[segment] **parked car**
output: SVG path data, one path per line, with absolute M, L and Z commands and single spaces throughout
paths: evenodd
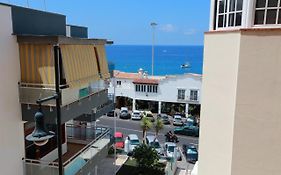
M 134 148 L 140 145 L 140 142 L 138 136 L 135 134 L 129 134 L 125 141 L 125 146 L 124 151 L 129 154 L 133 152 Z
M 124 147 L 124 142 L 123 133 L 121 132 L 115 132 L 114 136 L 115 140 L 115 145 L 116 149 L 123 149 Z
M 198 137 L 199 135 L 199 127 L 197 126 L 190 125 L 186 125 L 181 127 L 176 127 L 174 130 L 174 134 L 180 134 L 189 136 L 193 136 Z
M 160 144 L 157 138 L 156 139 L 154 135 L 149 135 L 147 136 L 146 137 L 146 141 L 147 145 L 148 145 L 156 150 L 159 155 L 163 154 L 163 152 Z
M 198 152 L 195 146 L 193 145 L 183 145 L 183 152 L 186 157 L 186 160 L 191 163 L 195 163 L 198 159 Z
M 176 144 L 173 142 L 165 142 L 164 147 L 165 153 L 168 158 L 174 158 L 172 157 L 176 156 L 177 160 L 181 161 L 182 159 L 180 151 Z
M 191 117 L 193 116 L 189 117 L 186 119 L 185 125 L 189 126 L 190 125 L 196 126 L 197 124 L 195 117 Z
M 116 117 L 116 114 L 114 110 L 111 111 L 110 110 L 107 114 L 108 117 L 114 117 L 114 113 Z
M 150 119 L 152 123 L 153 122 L 155 121 L 155 120 L 153 115 L 151 111 L 144 111 L 143 113 L 143 117 L 146 117 Z
M 134 120 L 141 120 L 142 118 L 142 113 L 140 111 L 136 110 L 134 110 L 132 114 L 132 115 L 131 119 Z
M 118 116 L 122 119 L 130 119 L 131 117 L 131 116 L 129 112 L 127 107 L 121 107 L 120 114 L 120 116 Z
M 183 124 L 182 117 L 179 115 L 174 115 L 173 120 L 173 125 L 176 126 L 182 126 Z
M 157 117 L 158 118 L 164 123 L 162 124 L 170 124 L 170 120 L 167 114 L 158 114 Z

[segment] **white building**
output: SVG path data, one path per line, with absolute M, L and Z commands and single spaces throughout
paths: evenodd
M 132 99 L 132 108 L 133 110 L 137 108 L 136 101 L 140 100 L 145 101 L 149 101 L 154 102 L 158 104 L 158 113 L 161 113 L 161 107 L 164 103 L 185 104 L 185 111 L 187 114 L 189 104 L 193 104 L 197 105 L 201 104 L 201 94 L 200 96 L 201 88 L 202 76 L 198 74 L 184 74 L 180 75 L 160 76 L 146 76 L 141 70 L 137 73 L 130 73 L 115 71 L 114 73 L 116 84 L 115 92 L 117 97 L 127 97 Z M 109 89 L 109 93 L 113 94 L 114 90 L 113 83 L 111 83 Z
M 204 175 L 281 175 L 281 141 L 280 137 L 281 131 L 281 68 L 281 0 L 211 0 L 211 4 L 210 31 L 205 33 L 203 78 L 202 91 L 201 121 L 200 130 L 198 175 Z

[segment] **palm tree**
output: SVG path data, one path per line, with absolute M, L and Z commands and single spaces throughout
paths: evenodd
M 160 131 L 161 130 L 163 129 L 164 125 L 162 121 L 161 119 L 160 121 L 159 117 L 155 122 L 154 124 L 155 132 L 155 140 L 157 138 Z
M 145 117 L 143 117 L 143 119 L 141 121 L 141 126 L 143 133 L 143 143 L 146 144 L 145 140 L 147 131 L 152 128 L 152 123 L 149 118 Z

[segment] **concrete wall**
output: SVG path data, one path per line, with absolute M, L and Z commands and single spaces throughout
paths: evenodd
M 19 101 L 18 87 L 18 83 L 20 79 L 20 67 L 19 58 L 18 47 L 15 36 L 12 36 L 13 31 L 12 27 L 12 23 L 11 8 L 7 6 L 0 5 L 0 20 L 1 24 L 0 37 L 0 71 L 1 69 L 0 80 L 1 83 L 0 88 L 0 117 L 1 121 L 0 128 L 0 138 L 1 142 L 0 147 L 0 164 L 1 174 L 14 175 L 18 175 L 23 174 L 23 166 L 22 159 L 24 156 L 24 134 L 23 123 L 21 119 L 21 113 Z
M 281 60 L 281 29 L 276 30 L 242 31 L 241 39 L 239 67 L 236 105 L 236 109 L 234 133 L 232 171 L 232 175 L 262 175 L 266 174 L 275 175 L 280 175 L 281 171 L 281 141 L 280 137 L 281 131 Z
M 205 35 L 204 58 L 202 92 L 201 115 L 199 147 L 199 164 L 198 175 L 229 175 L 231 174 L 233 135 L 234 121 L 236 98 L 237 79 L 239 58 L 240 40 L 240 36 L 238 32 L 236 33 L 210 33 Z
M 154 93 L 138 92 L 135 91 L 135 86 L 132 79 L 122 79 L 116 78 L 116 81 L 121 81 L 121 85 L 116 85 L 116 96 L 123 96 L 136 99 L 144 100 L 157 101 L 169 102 L 180 103 L 184 103 L 189 101 L 179 101 L 177 98 L 178 93 L 178 89 L 185 89 L 186 91 L 186 98 L 188 98 L 190 94 L 190 90 L 199 90 L 198 97 L 199 101 L 193 103 L 200 104 L 201 94 L 200 96 L 202 79 L 201 76 L 195 76 L 191 74 L 186 74 L 184 75 L 173 76 L 166 78 L 165 78 L 159 81 L 158 89 L 158 93 Z M 114 92 L 113 87 L 111 82 L 111 85 L 109 89 L 109 93 L 113 93 Z

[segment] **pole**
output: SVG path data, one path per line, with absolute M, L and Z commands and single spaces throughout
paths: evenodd
M 46 4 L 46 0 L 44 0 L 44 5 L 45 11 L 47 11 Z
M 151 66 L 152 73 L 151 71 L 152 77 L 154 74 L 154 54 L 155 50 L 154 52 L 155 38 L 155 28 L 157 24 L 154 22 L 151 23 L 152 31 L 152 66 L 151 64 L 152 68 Z
M 59 86 L 60 82 L 60 73 L 59 56 L 60 58 L 59 51 L 59 47 L 60 46 L 56 45 L 54 47 L 54 52 L 55 70 L 55 84 L 56 96 L 57 94 L 58 98 L 56 98 L 56 103 L 57 123 L 57 138 L 58 156 L 59 174 L 59 175 L 63 175 L 63 170 L 62 153 L 62 142 L 61 137 L 62 133 L 61 128 L 61 110 L 60 105 L 61 95 Z
M 114 92 L 113 97 L 114 115 L 114 136 L 116 132 L 116 119 L 117 117 L 115 113 L 115 102 L 116 94 L 115 96 L 116 90 L 116 80 L 113 74 L 113 84 Z M 116 162 L 117 157 L 116 152 L 116 145 L 115 145 L 114 146 L 114 173 L 116 173 L 116 167 L 117 169 Z M 114 140 L 114 145 L 115 143 L 115 142 Z

